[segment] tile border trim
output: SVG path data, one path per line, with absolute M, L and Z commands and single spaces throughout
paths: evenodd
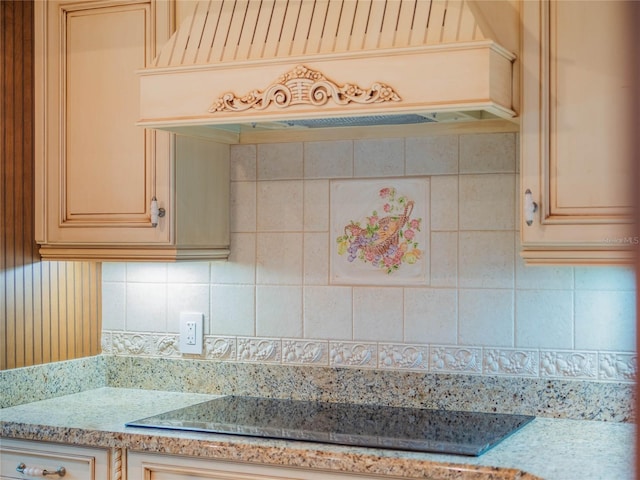
M 628 352 L 557 350 L 484 346 L 475 346 L 327 340 L 321 339 L 275 338 L 205 335 L 203 355 L 184 355 L 179 352 L 179 335 L 172 333 L 115 331 L 102 331 L 102 353 L 106 355 L 160 358 L 183 358 L 229 362 L 357 368 L 489 376 L 501 376 L 634 383 L 637 377 L 637 353 Z

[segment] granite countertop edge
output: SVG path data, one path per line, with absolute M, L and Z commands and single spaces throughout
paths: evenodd
M 321 444 L 309 442 L 278 440 L 225 435 L 125 427 L 126 422 L 211 399 L 214 395 L 124 389 L 105 387 L 0 410 L 0 437 L 33 440 L 106 448 L 119 448 L 152 453 L 189 456 L 266 465 L 305 468 L 337 472 L 366 474 L 400 478 L 523 480 L 554 478 L 540 466 L 543 475 L 536 470 L 537 465 L 525 459 L 540 457 L 537 448 L 550 448 L 548 437 L 554 438 L 559 451 L 567 447 L 566 441 L 558 437 L 562 431 L 567 437 L 579 436 L 584 449 L 594 451 L 584 441 L 603 442 L 603 434 L 607 440 L 624 441 L 633 434 L 634 425 L 587 421 L 538 418 L 480 457 L 469 457 Z M 613 460 L 624 458 L 620 471 L 632 479 L 632 448 L 626 457 L 623 450 L 614 452 Z M 550 452 L 555 459 L 565 457 L 567 452 Z M 543 463 L 553 461 L 549 455 L 536 460 Z M 603 472 L 612 473 L 607 465 L 599 465 Z M 594 468 L 602 459 L 594 458 Z M 557 469 L 576 467 L 569 465 Z

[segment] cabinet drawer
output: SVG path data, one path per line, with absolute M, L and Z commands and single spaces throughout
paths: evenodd
M 110 455 L 108 450 L 95 448 L 75 447 L 65 445 L 32 441 L 12 440 L 3 438 L 0 445 L 0 479 L 18 479 L 47 478 L 51 479 L 64 478 L 64 480 L 109 480 L 109 461 Z M 23 463 L 27 468 L 45 469 L 54 472 L 60 467 L 64 467 L 66 472 L 63 478 L 57 475 L 33 476 L 18 472 L 17 467 Z
M 338 473 L 294 467 L 285 467 L 261 465 L 182 456 L 175 456 L 137 452 L 129 452 L 127 456 L 127 480 L 356 480 L 367 480 L 398 479 L 402 477 Z

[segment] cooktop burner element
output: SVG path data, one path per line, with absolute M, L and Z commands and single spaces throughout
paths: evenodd
M 433 410 L 413 408 L 290 400 L 239 396 L 227 396 L 128 423 L 125 426 L 230 434 L 368 447 L 479 456 L 534 419 L 534 416 L 457 411 Z

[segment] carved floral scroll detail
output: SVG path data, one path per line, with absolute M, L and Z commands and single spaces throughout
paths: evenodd
M 381 103 L 390 101 L 397 102 L 402 100 L 392 87 L 380 82 L 374 82 L 368 89 L 348 83 L 341 86 L 325 77 L 321 72 L 299 65 L 290 71 L 280 76 L 278 80 L 263 90 L 252 90 L 243 96 L 239 97 L 232 92 L 225 93 L 212 104 L 208 111 L 212 113 L 225 111 L 240 112 L 251 109 L 258 110 L 263 110 L 272 105 L 282 108 L 300 104 L 319 106 L 327 104 L 330 100 L 339 105 L 346 105 L 350 103 L 365 104 Z

